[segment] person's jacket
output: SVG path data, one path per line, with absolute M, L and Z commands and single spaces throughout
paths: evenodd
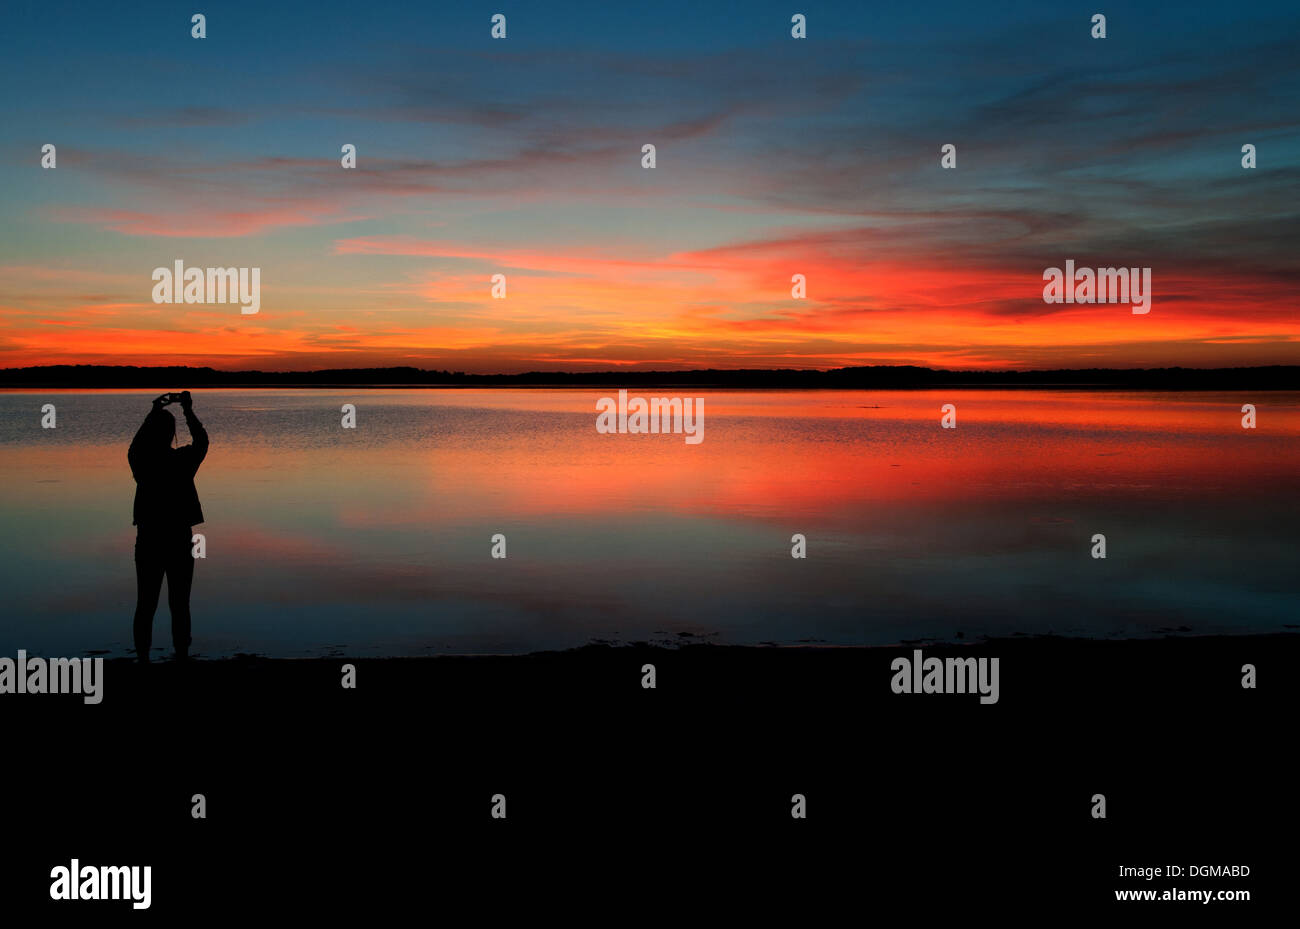
M 128 454 L 128 461 L 137 485 L 133 511 L 133 525 L 147 527 L 191 526 L 205 522 L 193 478 L 208 451 L 209 439 L 204 428 L 191 409 L 183 413 L 193 440 L 191 445 L 146 453 L 141 445 L 146 426 L 142 425 L 132 442 Z

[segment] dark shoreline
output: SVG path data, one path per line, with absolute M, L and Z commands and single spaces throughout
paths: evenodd
M 1294 843 L 1293 749 L 1300 633 L 1123 640 L 1018 637 L 961 644 L 860 647 L 600 646 L 528 655 L 368 659 L 222 659 L 138 666 L 123 658 L 104 662 L 104 703 L 86 706 L 79 697 L 0 696 L 9 747 L 8 829 L 23 842 L 13 870 L 16 891 L 39 906 L 53 865 L 81 861 L 153 865 L 155 913 L 219 909 L 246 916 L 253 906 L 311 908 L 333 916 L 338 905 L 369 906 L 377 892 L 435 907 L 452 891 L 518 899 L 536 913 L 544 900 L 568 907 L 606 891 L 619 898 L 604 920 L 706 885 L 747 907 L 765 909 L 778 898 L 807 908 L 830 894 L 864 912 L 902 906 L 914 916 L 933 907 L 984 912 L 1115 912 L 1117 887 L 1169 888 L 1171 881 L 1118 881 L 1118 865 L 1246 865 L 1249 879 L 1174 880 L 1179 888 L 1248 888 L 1253 902 L 1220 912 L 1238 920 L 1276 907 L 1290 896 L 1281 849 Z M 895 694 L 890 663 L 919 647 L 926 657 L 999 657 L 1000 701 L 984 706 L 976 694 Z M 1246 662 L 1258 668 L 1258 688 L 1240 686 Z M 355 665 L 356 689 L 341 687 L 342 665 Z M 656 688 L 641 687 L 645 663 L 656 665 Z M 807 819 L 791 817 L 794 796 L 806 797 Z M 498 796 L 509 802 L 506 820 L 490 814 Z M 206 819 L 191 817 L 196 795 L 205 797 Z M 1097 795 L 1106 797 L 1106 818 L 1093 816 Z M 1161 905 L 1136 908 L 1141 919 Z
M 890 646 L 778 645 L 738 646 L 695 642 L 669 646 L 648 643 L 590 644 L 572 649 L 521 654 L 455 654 L 358 658 L 342 652 L 327 657 L 275 658 L 245 655 L 178 662 L 164 658 L 142 667 L 132 658 L 105 659 L 105 708 L 121 702 L 149 701 L 174 688 L 201 702 L 207 694 L 240 693 L 239 700 L 264 706 L 280 697 L 312 692 L 324 700 L 352 699 L 375 706 L 392 700 L 395 707 L 437 693 L 507 705 L 526 692 L 542 703 L 602 694 L 613 713 L 621 699 L 639 700 L 650 693 L 668 701 L 721 699 L 734 687 L 765 689 L 765 681 L 778 679 L 798 691 L 797 703 L 832 704 L 840 700 L 897 706 L 905 696 L 890 692 L 891 662 L 901 656 L 999 658 L 1002 667 L 999 711 L 1035 716 L 1041 711 L 1085 710 L 1177 693 L 1181 701 L 1272 700 L 1282 692 L 1300 694 L 1300 676 L 1272 671 L 1268 688 L 1252 692 L 1241 687 L 1241 665 L 1276 666 L 1300 657 L 1300 631 L 1242 635 L 1169 635 L 1154 638 L 1102 639 L 1024 635 L 964 642 L 906 641 Z M 338 679 L 344 664 L 355 666 L 359 683 L 354 692 L 345 693 Z M 654 692 L 640 687 L 640 667 L 654 663 L 658 679 Z M 962 699 L 962 695 L 916 695 L 941 702 Z M 1105 680 L 1104 690 L 1084 685 L 1085 681 Z M 58 697 L 50 703 L 77 702 L 71 697 Z
M 269 388 L 512 388 L 657 387 L 801 390 L 1022 389 L 1107 390 L 1300 390 L 1300 366 L 1267 366 L 1240 368 L 1066 369 L 1027 371 L 950 371 L 911 366 L 879 366 L 832 369 L 714 369 L 678 371 L 528 372 L 516 374 L 475 374 L 404 367 L 319 370 L 299 372 L 221 371 L 207 367 L 171 366 L 146 367 L 89 365 L 59 365 L 0 369 L 0 389 L 31 389 L 126 388 L 156 389 Z

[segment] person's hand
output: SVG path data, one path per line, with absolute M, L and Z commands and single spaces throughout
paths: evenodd
M 187 390 L 180 392 L 180 402 L 182 407 L 185 412 L 190 412 L 192 405 L 192 398 L 191 393 Z
M 160 409 L 169 402 L 169 393 L 164 393 L 152 401 L 153 409 Z

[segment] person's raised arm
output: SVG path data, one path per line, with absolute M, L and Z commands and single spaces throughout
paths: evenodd
M 192 446 L 195 451 L 194 467 L 197 469 L 206 456 L 209 445 L 209 438 L 207 432 L 192 410 L 192 397 L 189 391 L 182 391 L 181 396 L 181 403 L 184 416 L 192 438 Z

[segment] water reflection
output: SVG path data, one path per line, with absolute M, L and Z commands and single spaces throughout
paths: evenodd
M 1258 430 L 1240 429 L 1240 395 L 1044 391 L 692 392 L 706 397 L 706 440 L 693 447 L 677 436 L 598 435 L 593 390 L 195 391 L 214 445 L 199 477 L 208 557 L 195 570 L 195 654 L 319 654 L 340 645 L 357 654 L 535 650 L 605 640 L 674 639 L 684 632 L 725 642 L 885 643 L 907 638 L 1050 631 L 1108 636 L 1185 626 L 1195 631 L 1275 631 L 1294 610 L 1300 394 L 1250 396 L 1260 410 Z M 1 513 L 0 572 L 8 599 L 0 652 L 129 654 L 133 603 L 131 481 L 125 458 L 143 392 L 0 392 Z M 58 407 L 58 429 L 41 430 L 39 409 L 47 401 Z M 957 404 L 958 429 L 939 429 L 939 408 Z M 509 558 L 490 559 L 490 536 L 507 535 Z M 1095 532 L 1108 536 L 1107 560 L 1087 556 Z M 789 557 L 794 532 L 808 536 L 808 559 Z M 342 404 L 357 405 L 357 430 L 341 429 Z

